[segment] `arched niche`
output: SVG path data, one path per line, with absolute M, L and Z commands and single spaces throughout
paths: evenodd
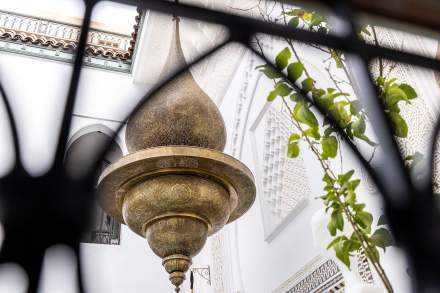
M 91 164 L 104 146 L 111 142 L 111 147 L 105 156 L 97 173 L 98 176 L 106 167 L 124 155 L 119 144 L 112 139 L 114 132 L 104 125 L 97 125 L 91 125 L 81 129 L 74 134 L 69 141 L 67 151 L 65 157 L 65 166 L 69 173 L 74 177 L 78 177 L 85 173 L 85 171 L 91 168 Z M 97 202 L 95 202 L 91 224 L 88 230 L 83 237 L 83 242 L 89 243 L 106 244 L 120 244 L 120 224 L 102 210 Z

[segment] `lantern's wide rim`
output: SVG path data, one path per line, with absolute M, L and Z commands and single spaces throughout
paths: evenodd
M 151 177 L 169 174 L 181 174 L 187 173 L 207 177 L 220 181 L 230 191 L 232 200 L 237 203 L 229 218 L 228 223 L 233 221 L 240 217 L 251 207 L 255 200 L 256 194 L 255 180 L 253 174 L 243 163 L 229 155 L 216 150 L 190 146 L 161 146 L 138 151 L 123 157 L 105 169 L 99 179 L 98 188 L 98 194 L 101 205 L 105 211 L 124 224 L 122 213 L 122 205 L 124 197 L 133 182 L 139 182 Z M 142 230 L 135 233 L 142 234 Z

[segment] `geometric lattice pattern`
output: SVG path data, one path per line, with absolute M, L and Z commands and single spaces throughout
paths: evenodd
M 363 283 L 372 284 L 374 284 L 374 280 L 370 266 L 368 259 L 363 249 L 359 249 L 355 255 L 357 263 L 357 267 L 358 273 Z
M 270 108 L 265 116 L 263 163 L 263 195 L 269 206 L 273 215 L 280 221 L 286 217 L 293 210 L 308 197 L 311 191 L 308 183 L 304 166 L 304 160 L 300 157 L 293 159 L 287 158 L 287 145 L 288 139 L 292 131 L 292 125 L 286 113 Z
M 309 293 L 314 292 L 318 293 L 331 292 L 335 293 L 344 292 L 344 283 L 342 274 L 336 264 L 333 260 L 329 259 L 318 267 L 314 271 L 292 287 L 285 293 Z

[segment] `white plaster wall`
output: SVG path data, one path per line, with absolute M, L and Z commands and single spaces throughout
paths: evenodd
M 229 292 L 236 292 L 240 289 L 244 292 L 271 292 L 298 270 L 318 253 L 312 246 L 312 236 L 309 222 L 314 212 L 320 205 L 312 200 L 304 209 L 273 241 L 269 242 L 264 241 L 265 237 L 260 202 L 257 198 L 252 208 L 234 224 L 236 232 L 228 226 L 230 233 L 237 236 L 236 242 L 238 243 L 239 257 L 238 261 L 241 268 L 240 272 L 242 281 L 241 288 L 234 288 Z M 239 81 L 234 80 L 221 107 L 228 130 L 233 128 L 233 119 L 230 111 L 225 110 L 236 103 Z M 262 78 L 259 83 L 263 84 L 259 88 L 248 120 L 253 122 L 266 102 L 266 93 L 271 85 Z M 246 133 L 241 159 L 255 174 L 256 168 L 253 158 L 251 142 L 248 132 Z M 319 167 L 315 161 L 311 159 L 309 168 L 312 172 L 319 173 Z M 319 183 L 311 187 L 314 194 L 320 194 Z M 261 145 L 263 140 L 257 140 Z M 262 194 L 257 193 L 257 197 Z

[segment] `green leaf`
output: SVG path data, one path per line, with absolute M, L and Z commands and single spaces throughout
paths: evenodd
M 351 121 L 351 115 L 345 108 L 346 103 L 345 101 L 341 101 L 333 104 L 330 108 L 330 113 L 332 116 L 340 125 L 343 128 L 347 127 Z
M 256 69 L 260 69 L 258 70 L 264 74 L 264 75 L 270 79 L 275 79 L 280 78 L 283 76 L 281 75 L 269 65 L 265 64 L 267 65 L 261 65 L 256 67 Z
M 350 123 L 345 129 L 347 135 L 352 141 L 354 138 L 352 130 L 352 123 Z
M 333 186 L 334 182 L 334 180 L 327 174 L 324 175 L 322 180 L 328 185 Z
M 336 234 L 337 229 L 337 225 L 336 218 L 335 220 L 333 216 L 332 216 L 329 223 L 328 222 L 327 228 L 331 236 L 335 236 Z
M 401 89 L 397 86 L 392 86 L 394 87 L 389 88 L 387 92 L 386 93 L 385 101 L 388 107 L 394 106 L 396 104 L 400 101 L 403 100 L 407 101 L 408 99 L 406 93 Z
M 360 211 L 356 213 L 354 218 L 355 218 L 356 223 L 360 225 L 362 228 L 366 229 L 370 227 L 372 227 L 371 226 L 373 219 L 372 215 L 369 213 L 365 211 Z
M 318 140 L 322 137 L 321 136 L 317 128 L 310 128 L 308 129 L 304 131 L 303 130 L 303 134 L 309 137 L 311 137 L 317 140 Z
M 364 211 L 362 210 L 364 209 L 366 205 L 362 203 L 360 204 L 355 204 L 353 208 L 355 211 L 356 212 Z
M 408 127 L 406 121 L 401 117 L 399 113 L 394 112 L 390 112 L 388 113 L 387 114 L 389 119 L 390 119 L 392 126 L 394 135 L 398 137 L 404 138 L 407 137 L 408 131 Z
M 306 78 L 303 82 L 302 80 L 302 88 L 306 93 L 310 91 L 314 88 L 315 80 L 309 77 L 310 78 Z
M 350 267 L 349 248 L 345 241 L 341 241 L 334 245 L 334 249 L 336 253 L 337 258 L 342 262 L 349 268 L 351 268 Z
M 354 170 L 352 170 L 348 171 L 348 172 L 344 174 L 338 175 L 338 182 L 342 185 L 348 182 L 351 178 L 354 173 Z
M 379 76 L 378 78 L 377 76 L 376 83 L 380 86 L 384 86 L 385 82 L 385 80 L 383 76 Z
M 317 119 L 314 114 L 308 107 L 305 103 L 300 103 L 300 102 L 295 105 L 295 106 L 293 114 L 295 120 L 296 120 L 311 127 L 312 128 L 318 128 L 318 123 Z
M 386 219 L 385 215 L 381 215 L 378 220 L 377 225 L 377 226 L 388 225 L 387 219 Z
M 292 92 L 292 89 L 286 84 L 282 82 L 280 82 L 276 84 L 275 89 L 271 91 L 267 97 L 267 101 L 271 102 L 275 100 L 278 96 L 280 96 L 284 97 L 288 95 Z
M 278 95 L 277 95 L 276 91 L 271 91 L 267 97 L 267 101 L 270 102 L 274 101 Z
M 294 133 L 290 135 L 289 140 L 289 145 L 291 142 L 298 141 L 296 140 L 300 139 L 300 135 L 296 133 Z
M 408 99 L 413 99 L 417 97 L 418 96 L 416 92 L 413 87 L 407 84 L 404 83 L 400 85 L 399 88 L 404 91 Z
M 374 146 L 372 147 L 379 145 L 373 141 L 370 140 L 369 137 L 368 137 L 364 134 L 357 134 L 356 137 L 366 142 L 371 146 Z
M 349 188 L 354 191 L 359 185 L 361 181 L 359 180 L 361 179 L 357 179 L 350 181 Z
M 300 102 L 302 100 L 301 96 L 295 93 L 294 92 L 291 96 L 290 94 L 290 100 L 296 102 Z
M 366 130 L 366 125 L 365 120 L 361 117 L 359 117 L 356 121 L 352 123 L 352 125 L 353 135 L 357 137 L 358 136 L 361 134 L 364 134 Z
M 369 239 L 371 243 L 372 243 L 376 246 L 382 248 L 385 252 L 386 247 L 392 246 L 394 243 L 393 238 L 391 234 L 387 229 L 383 228 L 378 228 Z
M 290 64 L 287 69 L 288 74 L 288 78 L 293 82 L 295 82 L 300 78 L 304 71 L 304 66 L 303 64 L 299 62 L 295 62 Z
M 346 249 L 350 252 L 358 251 L 360 249 L 361 245 L 362 244 L 358 241 L 354 240 L 347 240 L 345 243 Z
M 282 82 L 278 83 L 277 82 L 276 86 L 274 90 L 278 95 L 283 97 L 287 96 L 292 92 L 292 88 L 291 88 L 286 84 Z
M 392 78 L 390 79 L 385 81 L 384 86 L 384 91 L 387 92 L 388 92 L 389 88 L 394 85 L 394 84 L 397 79 L 398 78 Z
M 341 235 L 336 237 L 328 244 L 327 249 L 329 249 L 336 245 L 338 243 L 342 241 L 345 241 L 349 239 L 344 235 Z
M 336 98 L 340 96 L 348 96 L 351 94 L 340 92 L 336 92 L 338 93 L 333 93 L 332 96 L 334 98 Z
M 300 21 L 299 17 L 294 17 L 290 19 L 288 23 L 288 25 L 293 27 L 296 28 L 297 28 L 300 22 Z
M 334 211 L 331 216 L 331 220 L 334 221 L 335 221 L 335 225 L 338 230 L 343 231 L 344 225 L 344 221 L 342 213 L 339 211 Z
M 362 108 L 361 103 L 357 100 L 355 100 L 350 103 L 350 111 L 352 115 L 358 115 Z
M 299 156 L 300 152 L 300 150 L 298 142 L 293 142 L 288 144 L 287 152 L 287 156 L 290 158 L 295 158 Z
M 353 206 L 355 203 L 356 199 L 356 195 L 354 191 L 350 190 L 349 189 L 345 197 L 345 202 L 349 204 L 351 206 Z
M 290 60 L 291 54 L 291 53 L 288 47 L 286 47 L 276 56 L 275 61 L 277 68 L 280 68 L 278 69 L 282 70 L 287 67 L 288 63 L 289 58 Z
M 313 13 L 310 26 L 317 26 L 321 24 L 324 20 L 324 17 L 318 14 L 314 13 Z
M 322 146 L 323 152 L 326 157 L 334 158 L 337 156 L 338 146 L 338 142 L 335 136 L 331 136 L 329 137 L 324 137 L 322 140 Z
M 324 94 L 325 96 L 325 91 L 323 89 L 319 89 L 316 88 L 312 89 L 312 97 L 315 99 L 322 97 Z
M 321 107 L 325 110 L 331 109 L 330 108 L 333 104 L 333 100 L 334 100 L 333 96 L 330 94 L 326 94 L 319 97 L 315 98 L 315 102 Z

